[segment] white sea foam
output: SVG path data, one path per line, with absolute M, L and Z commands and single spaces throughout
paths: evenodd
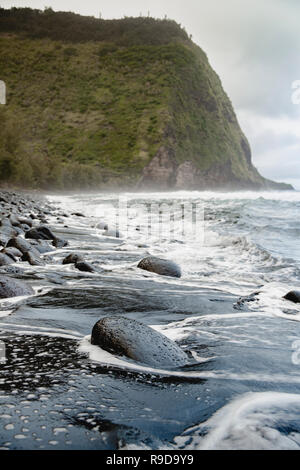
M 208 421 L 189 429 L 175 440 L 179 448 L 205 450 L 210 449 L 261 450 L 300 449 L 300 427 L 296 417 L 300 411 L 300 394 L 295 394 L 271 392 L 263 392 L 259 393 L 249 393 L 235 399 L 216 412 Z M 297 423 L 295 430 L 295 419 Z
M 220 370 L 218 371 L 189 371 L 187 372 L 179 370 L 175 371 L 150 367 L 139 363 L 122 356 L 118 357 L 104 350 L 98 346 L 90 344 L 90 335 L 86 335 L 79 343 L 78 351 L 88 355 L 91 361 L 97 362 L 104 366 L 124 370 L 164 377 L 175 377 L 189 379 L 209 379 L 245 381 L 253 382 L 252 381 L 260 382 L 300 384 L 300 376 L 297 375 L 293 376 L 282 374 L 252 373 L 234 373 Z M 211 359 L 200 358 L 196 362 L 207 362 Z
M 0 328 L 5 330 L 14 331 L 14 333 L 28 335 L 26 334 L 36 335 L 56 337 L 61 337 L 71 339 L 76 339 L 76 340 L 80 339 L 84 336 L 77 331 L 71 330 L 63 329 L 47 327 L 28 325 L 24 325 L 15 323 L 10 323 L 0 322 Z

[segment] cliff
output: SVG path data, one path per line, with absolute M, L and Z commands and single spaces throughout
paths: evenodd
M 121 20 L 103 20 L 69 13 L 12 8 L 11 10 L 0 9 L 0 79 L 5 81 L 7 86 L 7 106 L 0 106 L 0 180 L 26 186 L 44 188 L 84 188 L 118 186 L 119 188 L 166 189 L 292 189 L 289 185 L 273 183 L 263 178 L 252 165 L 250 146 L 240 127 L 231 103 L 223 89 L 220 79 L 211 67 L 205 54 L 174 21 L 149 18 L 125 18 Z

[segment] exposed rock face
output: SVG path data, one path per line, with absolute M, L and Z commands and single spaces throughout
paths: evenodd
M 186 161 L 178 166 L 176 170 L 176 178 L 175 187 L 179 189 L 186 187 L 188 181 L 193 187 L 195 183 L 196 169 L 192 162 Z
M 19 280 L 13 279 L 12 278 L 1 275 L 0 276 L 0 297 L 1 299 L 5 298 L 9 298 L 13 297 L 18 296 L 32 295 L 34 292 L 32 288 L 23 282 Z
M 124 355 L 136 361 L 156 367 L 179 367 L 188 363 L 188 357 L 175 342 L 170 340 L 160 333 L 141 323 L 124 317 L 114 316 L 116 317 L 107 317 L 100 320 L 93 327 L 91 338 L 91 344 L 100 346 L 103 349 L 111 353 L 119 355 Z
M 176 163 L 174 159 L 171 154 L 172 152 L 164 147 L 159 149 L 157 154 L 145 168 L 144 168 L 142 177 L 139 183 L 139 187 L 147 186 L 145 187 L 154 188 L 158 187 L 161 189 L 168 189 L 174 185 L 174 179 L 176 168 Z
M 175 159 L 172 151 L 168 152 L 165 148 L 160 151 L 143 170 L 143 174 L 138 184 L 138 188 L 155 189 L 165 190 L 170 189 L 180 189 L 207 190 L 214 189 L 235 190 L 242 189 L 289 190 L 294 189 L 290 185 L 283 183 L 277 183 L 266 179 L 260 176 L 256 169 L 252 167 L 251 158 L 251 151 L 249 145 L 242 139 L 245 156 L 252 177 L 244 179 L 235 175 L 230 161 L 225 161 L 221 164 L 216 164 L 206 170 L 201 170 L 194 162 L 187 160 L 182 163 L 178 164 Z
M 181 268 L 175 263 L 171 261 L 152 256 L 150 256 L 140 261 L 137 267 L 144 270 L 165 276 L 176 277 L 181 278 Z

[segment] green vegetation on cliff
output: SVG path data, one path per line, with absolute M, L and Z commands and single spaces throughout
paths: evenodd
M 114 184 L 130 187 L 145 179 L 145 168 L 163 151 L 166 161 L 161 164 L 170 166 L 172 185 L 176 185 L 176 170 L 187 161 L 199 174 L 195 185 L 201 189 L 201 177 L 217 186 L 225 182 L 217 177 L 219 173 L 238 185 L 260 187 L 267 184 L 252 166 L 250 147 L 238 124 L 234 111 L 217 75 L 211 68 L 203 51 L 191 41 L 184 30 L 173 21 L 148 18 L 126 18 L 122 20 L 104 20 L 67 13 L 54 13 L 50 8 L 44 11 L 14 8 L 10 10 L 0 9 L 0 79 L 5 81 L 7 86 L 7 106 L 0 106 L 0 180 L 32 187 L 85 188 Z M 157 178 L 154 170 L 152 180 Z

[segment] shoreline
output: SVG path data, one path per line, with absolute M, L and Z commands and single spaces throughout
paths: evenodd
M 105 196 L 91 197 L 74 197 L 75 205 L 67 198 L 15 193 L 0 194 L 7 202 L 0 202 L 2 212 L 11 215 L 0 228 L 10 231 L 24 230 L 18 237 L 35 249 L 49 247 L 52 251 L 33 255 L 39 260 L 50 260 L 43 266 L 32 266 L 26 261 L 19 260 L 1 268 L 1 278 L 6 276 L 13 281 L 23 281 L 34 289 L 33 294 L 2 302 L 3 310 L 8 312 L 2 324 L 0 339 L 7 349 L 7 361 L 2 370 L 0 401 L 6 413 L 5 424 L 1 432 L 2 447 L 9 449 L 66 449 L 117 450 L 120 437 L 124 436 L 124 447 L 132 442 L 139 447 L 147 437 L 150 448 L 156 449 L 163 445 L 178 449 L 175 439 L 196 424 L 210 419 L 213 411 L 222 410 L 225 403 L 235 403 L 234 399 L 243 399 L 242 393 L 255 390 L 259 393 L 276 391 L 294 393 L 299 383 L 297 369 L 290 359 L 291 335 L 296 335 L 300 325 L 296 318 L 296 305 L 281 297 L 287 292 L 285 280 L 279 290 L 271 290 L 266 279 L 266 289 L 258 288 L 259 280 L 254 273 L 252 281 L 246 271 L 244 282 L 239 273 L 235 284 L 233 263 L 228 277 L 234 283 L 220 285 L 220 277 L 206 277 L 214 269 L 225 264 L 210 265 L 211 251 L 216 258 L 235 254 L 249 253 L 259 260 L 263 252 L 253 253 L 253 246 L 232 244 L 216 248 L 215 244 L 203 254 L 183 252 L 181 243 L 175 256 L 169 244 L 163 253 L 140 243 L 140 237 L 144 238 L 144 232 L 137 232 L 139 238 L 118 239 L 94 236 L 95 208 L 106 201 Z M 159 276 L 137 269 L 137 260 L 150 255 L 169 255 L 183 270 L 182 279 Z M 105 335 L 138 346 L 138 357 L 118 355 L 118 343 L 114 352 L 106 351 L 101 339 Z M 54 247 L 53 240 L 26 238 L 28 230 L 49 227 L 55 238 L 63 237 L 70 243 L 61 249 Z M 82 256 L 96 269 L 94 274 L 76 269 L 77 256 Z M 290 314 L 272 315 L 270 309 L 290 310 Z M 27 228 L 23 219 L 31 214 L 37 218 L 31 218 L 32 228 Z M 215 218 L 218 214 L 215 205 L 207 206 Z M 278 373 L 274 353 L 283 366 Z M 162 344 L 158 332 L 170 340 Z M 82 210 L 86 217 L 75 215 L 75 210 Z M 19 213 L 21 220 L 16 221 L 11 212 Z M 207 414 L 206 401 L 214 406 Z M 128 426 L 132 437 L 122 434 Z M 192 273 L 188 272 L 187 265 L 192 259 Z M 176 360 L 175 365 L 169 362 L 170 353 Z M 104 218 L 109 224 L 112 219 L 109 213 Z M 225 205 L 225 209 L 231 206 L 230 199 Z M 141 219 L 133 219 L 133 227 Z M 71 255 L 70 264 L 63 263 Z M 50 234 L 39 229 L 42 235 Z

